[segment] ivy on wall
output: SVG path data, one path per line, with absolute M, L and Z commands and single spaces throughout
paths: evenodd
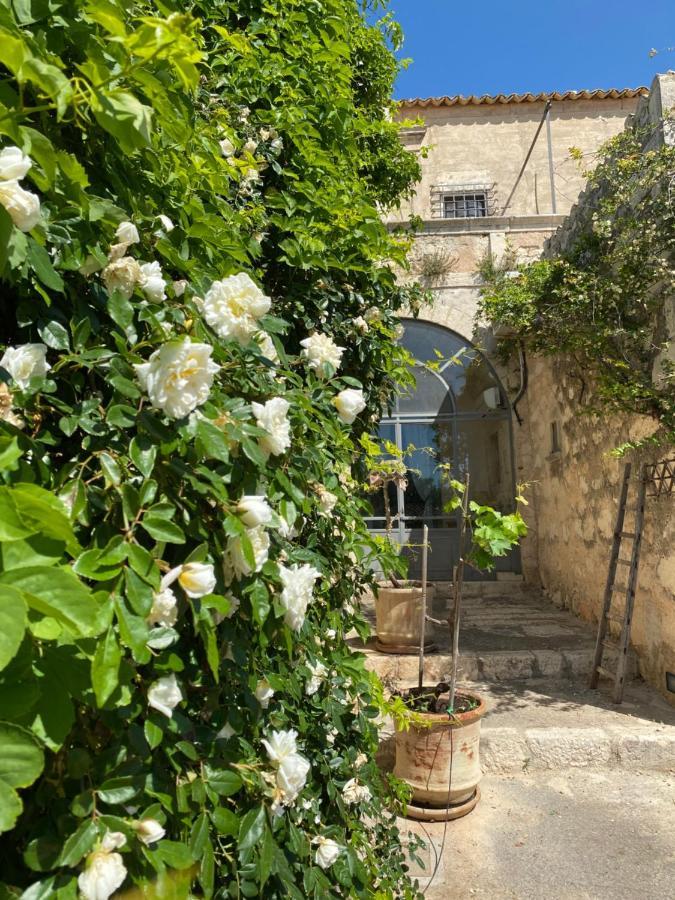
M 532 352 L 547 355 L 565 355 L 571 359 L 579 376 L 592 382 L 592 408 L 652 416 L 658 424 L 659 440 L 672 441 L 675 434 L 675 369 L 666 357 L 669 335 L 665 311 L 675 296 L 675 148 L 667 145 L 645 151 L 642 144 L 650 135 L 638 130 L 627 130 L 605 144 L 596 169 L 589 174 L 589 188 L 558 239 L 557 252 L 532 264 L 516 267 L 513 260 L 486 261 L 482 273 L 485 282 L 480 303 L 481 313 L 491 324 L 505 326 L 516 336 L 505 341 L 522 340 Z
M 394 339 L 396 312 L 416 304 L 415 291 L 398 288 L 388 261 L 405 264 L 406 245 L 389 235 L 379 216 L 415 183 L 419 170 L 386 113 L 397 66 L 387 46 L 400 36 L 390 18 L 370 27 L 356 2 L 331 0 L 199 0 L 193 3 L 56 0 L 0 0 L 0 716 L 0 894 L 25 899 L 106 897 L 137 884 L 161 897 L 414 897 L 395 823 L 397 785 L 382 778 L 374 761 L 381 690 L 344 638 L 350 630 L 367 631 L 355 601 L 372 577 L 368 556 L 376 547 L 363 524 L 358 443 L 408 370 Z

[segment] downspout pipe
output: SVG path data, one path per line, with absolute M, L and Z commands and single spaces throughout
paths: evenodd
M 542 117 L 528 151 L 515 183 L 502 210 L 502 216 L 505 214 L 519 185 L 545 122 L 549 115 L 552 104 L 552 100 L 547 100 Z
M 528 368 L 523 340 L 519 340 L 518 345 L 520 372 L 520 386 L 518 392 L 511 405 L 519 425 L 522 426 L 523 422 L 522 418 L 518 412 L 517 405 L 524 395 L 528 386 Z

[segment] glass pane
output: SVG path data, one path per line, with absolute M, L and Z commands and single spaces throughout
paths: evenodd
M 457 412 L 488 412 L 504 409 L 502 393 L 497 380 L 477 350 L 466 345 L 463 352 L 461 352 L 442 369 L 442 373 L 454 395 Z
M 450 496 L 447 488 L 442 482 L 439 463 L 451 461 L 453 454 L 452 423 L 437 421 L 432 423 L 406 423 L 401 425 L 402 444 L 404 449 L 413 444 L 415 449 L 405 457 L 408 470 L 408 484 L 404 497 L 404 510 L 406 518 L 427 518 L 449 515 L 443 508 Z M 438 522 L 438 527 L 444 527 L 444 523 Z
M 446 382 L 440 374 L 421 366 L 414 366 L 413 370 L 416 380 L 416 384 L 408 393 L 400 395 L 398 399 L 398 409 L 401 414 L 432 415 L 449 414 L 453 412 L 452 400 Z
M 386 514 L 383 489 L 367 492 L 367 498 L 373 509 L 372 517 L 378 517 L 382 518 L 382 522 L 377 524 L 378 529 L 380 527 L 384 528 L 384 518 Z M 395 427 L 393 423 L 388 423 L 384 422 L 379 425 L 377 438 L 381 441 L 387 440 L 395 444 Z M 387 487 L 387 494 L 389 501 L 391 517 L 398 515 L 398 498 L 396 486 L 390 483 Z M 386 454 L 384 458 L 393 458 Z
M 465 478 L 467 469 L 470 473 L 470 497 L 478 503 L 490 505 L 503 512 L 513 509 L 514 492 L 512 478 L 510 432 L 508 419 L 478 419 L 473 421 L 457 420 L 457 443 L 452 461 L 454 477 L 461 481 Z
M 404 334 L 401 340 L 402 345 L 412 354 L 415 359 L 422 363 L 430 361 L 437 363 L 439 358 L 435 351 L 439 351 L 444 359 L 450 358 L 467 343 L 457 335 L 439 326 L 429 323 L 411 320 L 407 320 L 402 323 L 404 327 Z

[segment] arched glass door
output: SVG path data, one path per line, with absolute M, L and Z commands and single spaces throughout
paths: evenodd
M 410 577 L 419 577 L 423 524 L 428 524 L 430 534 L 429 579 L 450 580 L 458 555 L 458 515 L 445 510 L 451 494 L 439 469 L 440 464 L 449 463 L 452 477 L 462 481 L 468 470 L 471 476 L 470 498 L 507 512 L 512 509 L 515 495 L 510 406 L 494 370 L 477 348 L 456 333 L 435 324 L 414 320 L 404 320 L 401 342 L 415 359 L 414 370 L 416 385 L 412 391 L 399 395 L 392 413 L 382 418 L 379 435 L 407 453 L 408 483 L 406 489 L 390 487 L 391 510 L 394 517 L 394 536 L 410 560 Z M 370 520 L 371 529 L 379 532 L 384 530 L 384 504 L 382 496 L 372 495 L 373 516 Z M 499 561 L 499 570 L 519 571 L 519 559 L 516 553 Z

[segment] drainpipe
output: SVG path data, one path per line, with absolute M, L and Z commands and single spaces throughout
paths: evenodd
M 549 100 L 546 112 L 546 127 L 548 151 L 549 174 L 550 182 L 551 204 L 552 214 L 557 214 L 557 206 L 555 185 L 554 166 L 553 152 L 551 130 L 551 109 L 552 105 Z

